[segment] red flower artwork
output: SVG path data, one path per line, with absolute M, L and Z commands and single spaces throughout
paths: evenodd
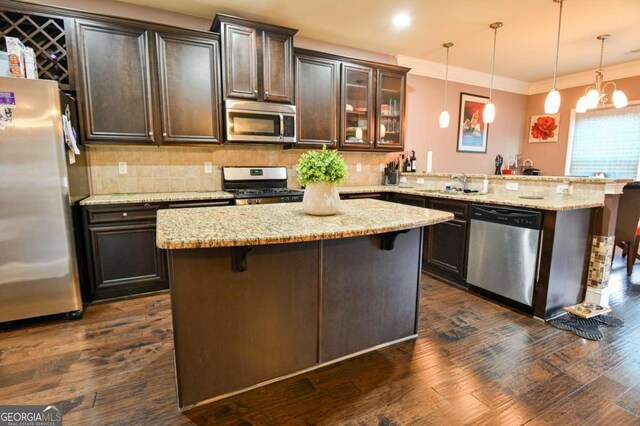
M 555 118 L 550 116 L 542 116 L 537 118 L 536 122 L 531 126 L 531 136 L 536 139 L 543 140 L 547 140 L 553 138 L 555 135 L 555 131 L 558 127 Z

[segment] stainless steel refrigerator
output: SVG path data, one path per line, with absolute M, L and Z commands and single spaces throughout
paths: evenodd
M 0 322 L 64 313 L 74 316 L 82 316 L 82 302 L 78 276 L 71 209 L 72 205 L 69 188 L 69 177 L 61 117 L 61 98 L 57 83 L 53 81 L 0 77 L 0 92 L 12 92 L 16 107 L 11 110 L 12 122 L 0 131 Z

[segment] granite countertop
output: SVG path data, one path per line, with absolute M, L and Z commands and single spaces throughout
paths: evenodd
M 598 207 L 602 207 L 604 203 L 603 199 L 592 197 L 587 198 L 574 195 L 559 195 L 540 199 L 520 198 L 524 194 L 493 193 L 468 195 L 464 194 L 444 193 L 440 191 L 429 189 L 423 189 L 418 186 L 412 186 L 408 184 L 405 186 L 387 186 L 383 185 L 369 186 L 339 187 L 339 192 L 343 194 L 388 192 L 428 197 L 457 200 L 486 204 L 492 204 L 526 208 L 532 209 L 554 211 L 562 211 Z
M 230 193 L 222 191 L 198 191 L 196 192 L 177 192 L 155 193 L 142 193 L 93 195 L 80 201 L 80 205 L 104 205 L 127 204 L 158 202 L 198 201 L 206 200 L 227 199 L 232 199 L 233 197 Z
M 522 193 L 492 193 L 481 195 L 464 195 L 452 193 L 444 193 L 432 190 L 425 190 L 418 185 L 407 184 L 398 186 L 387 186 L 383 185 L 367 186 L 338 187 L 340 194 L 366 193 L 378 193 L 385 192 L 405 194 L 428 197 L 458 200 L 479 203 L 501 205 L 551 211 L 562 211 L 586 208 L 601 207 L 605 204 L 601 197 L 583 197 L 576 195 L 559 195 L 547 196 L 542 199 L 535 199 L 521 198 Z M 232 194 L 222 191 L 204 192 L 147 193 L 94 195 L 80 201 L 80 205 L 109 205 L 160 202 L 195 201 L 223 199 L 233 199 Z
M 537 176 L 533 175 L 498 175 L 470 174 L 466 173 L 467 177 L 471 179 L 482 179 L 486 178 L 492 180 L 505 180 L 528 181 L 555 182 L 589 183 L 625 183 L 633 181 L 632 179 L 604 178 L 590 177 L 564 176 L 553 176 L 541 175 Z M 440 178 L 450 178 L 453 174 L 460 174 L 456 172 L 446 173 L 406 172 L 401 172 L 400 175 L 405 176 Z
M 178 249 L 244 246 L 301 242 L 352 237 L 376 234 L 432 225 L 454 219 L 454 215 L 451 213 L 369 199 L 360 200 L 343 200 L 340 213 L 332 216 L 311 216 L 302 212 L 302 203 L 291 203 L 204 208 L 159 210 L 157 218 L 157 231 L 156 242 L 158 247 L 164 249 Z

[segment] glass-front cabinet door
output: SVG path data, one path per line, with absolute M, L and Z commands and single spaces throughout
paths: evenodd
M 403 131 L 405 98 L 405 74 L 382 70 L 378 70 L 377 81 L 377 103 L 376 107 L 377 111 L 376 134 L 376 149 L 402 150 L 403 144 Z
M 361 149 L 369 149 L 374 147 L 374 123 L 373 97 L 374 93 L 373 86 L 373 68 L 351 64 L 343 63 L 342 68 L 341 123 L 341 133 L 340 144 L 342 148 Z

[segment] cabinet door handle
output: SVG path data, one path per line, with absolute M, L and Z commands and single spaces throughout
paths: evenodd
M 163 132 L 162 135 L 163 137 L 167 137 L 167 133 L 165 132 Z
M 149 136 L 153 136 L 153 132 L 151 131 L 149 131 L 148 134 Z
M 258 94 L 258 90 L 256 89 L 252 92 L 254 92 L 254 94 Z
M 269 94 L 269 92 L 267 91 L 265 91 L 265 95 L 268 96 Z
M 123 217 L 127 217 L 129 215 L 125 212 L 123 213 L 122 214 Z
M 373 146 L 373 140 L 372 140 L 369 142 L 371 146 L 372 144 Z
M 333 143 L 337 143 L 337 139 L 333 139 Z

